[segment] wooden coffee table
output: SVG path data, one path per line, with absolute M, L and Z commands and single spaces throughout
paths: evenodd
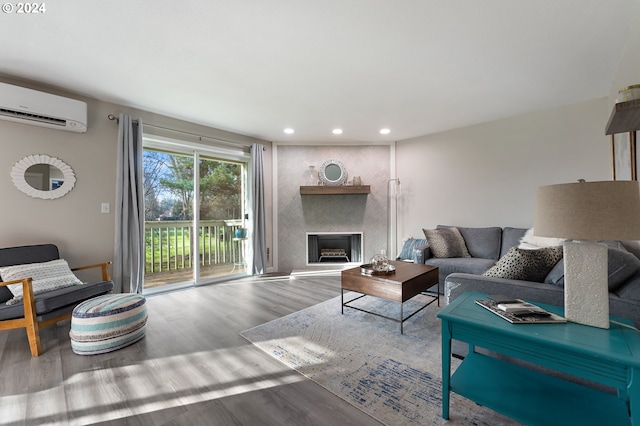
M 397 261 L 390 262 L 396 269 L 395 273 L 388 275 L 371 275 L 363 274 L 360 267 L 348 269 L 341 272 L 341 291 L 342 311 L 343 315 L 345 307 L 358 310 L 392 320 L 400 323 L 400 330 L 403 334 L 403 323 L 410 318 L 434 302 L 439 303 L 440 286 L 438 278 L 438 267 Z M 386 316 L 350 305 L 350 303 L 368 295 L 400 303 L 400 318 L 394 318 Z M 430 301 L 409 315 L 404 318 L 403 306 L 404 302 L 419 294 L 425 294 L 433 297 Z M 362 294 L 345 302 L 344 294 L 346 290 Z M 439 285 L 437 291 L 433 293 L 427 290 L 435 285 Z

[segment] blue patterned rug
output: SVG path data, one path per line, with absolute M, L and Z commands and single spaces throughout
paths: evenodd
M 434 317 L 440 308 L 433 304 L 404 323 L 404 334 L 400 334 L 399 323 L 345 307 L 345 314 L 341 314 L 340 296 L 330 300 L 243 332 L 242 336 L 264 351 L 373 417 L 386 425 L 514 425 L 518 423 L 456 395 L 451 394 L 450 421 L 441 418 L 441 361 L 440 320 Z M 353 304 L 395 318 L 399 316 L 399 304 L 372 297 L 364 297 Z M 404 303 L 405 316 L 427 300 L 423 295 Z M 454 368 L 459 364 L 454 360 Z

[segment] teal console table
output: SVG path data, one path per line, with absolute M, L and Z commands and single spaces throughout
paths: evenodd
M 459 297 L 437 314 L 442 321 L 442 376 L 443 380 L 442 417 L 449 420 L 450 391 L 528 425 L 581 425 L 640 425 L 640 332 L 625 320 L 613 318 L 610 329 L 602 329 L 568 322 L 563 324 L 512 324 L 476 304 L 475 299 L 486 299 L 486 295 L 468 292 Z M 474 347 L 481 347 L 544 367 L 607 386 L 616 390 L 618 394 L 604 392 L 476 352 Z M 469 343 L 469 353 L 451 376 L 451 339 Z M 538 304 L 551 312 L 562 315 L 563 308 Z

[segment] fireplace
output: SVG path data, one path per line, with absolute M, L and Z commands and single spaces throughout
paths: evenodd
M 354 263 L 355 264 L 361 264 L 363 256 L 363 232 L 306 232 L 307 259 L 307 265 L 342 264 Z

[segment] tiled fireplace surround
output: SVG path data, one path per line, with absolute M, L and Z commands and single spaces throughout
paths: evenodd
M 365 262 L 387 246 L 387 184 L 390 174 L 390 163 L 391 149 L 389 145 L 345 146 L 316 146 L 280 145 L 277 152 L 278 222 L 278 270 L 283 272 L 309 268 L 306 264 L 306 232 L 363 232 Z M 324 162 L 331 159 L 342 161 L 347 171 L 349 181 L 355 176 L 360 176 L 364 185 L 371 185 L 371 194 L 341 195 L 300 195 L 299 186 L 308 184 L 309 166 L 315 166 L 316 172 Z

